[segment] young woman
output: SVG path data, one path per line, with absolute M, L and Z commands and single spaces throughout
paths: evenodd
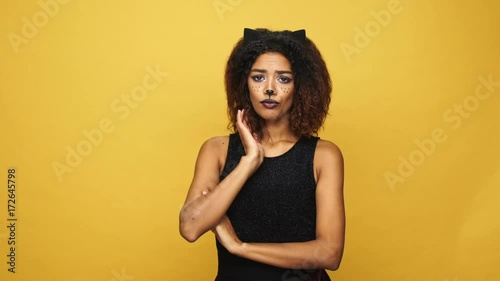
M 245 29 L 244 35 L 235 46 L 227 63 L 225 81 L 230 125 L 234 133 L 209 139 L 200 148 L 193 179 L 180 215 L 180 233 L 188 242 L 193 242 L 209 230 L 215 233 L 218 252 L 218 281 L 255 280 L 330 280 L 324 269 L 336 270 L 341 262 L 344 244 L 345 222 L 343 191 L 343 158 L 340 150 L 335 144 L 316 136 L 327 115 L 330 101 L 331 83 L 326 65 L 314 43 L 306 37 L 304 30 L 294 31 L 272 31 L 265 29 Z

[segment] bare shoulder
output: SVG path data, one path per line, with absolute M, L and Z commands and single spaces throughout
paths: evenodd
M 202 147 L 205 147 L 211 149 L 222 149 L 227 148 L 227 147 L 229 140 L 229 136 L 216 136 L 208 139 L 204 142 Z
M 323 172 L 329 173 L 334 172 L 339 172 L 343 173 L 343 169 L 344 161 L 342 152 L 340 148 L 336 144 L 332 142 L 327 140 L 319 139 L 316 148 L 314 159 L 314 167 L 315 177 L 317 181 Z
M 228 135 L 224 136 L 217 136 L 209 138 L 205 141 L 200 149 L 200 154 L 208 154 L 213 157 L 217 158 L 219 169 L 221 171 L 225 162 L 227 155 L 228 146 L 229 140 L 229 136 Z
M 336 161 L 343 161 L 343 157 L 342 153 L 340 149 L 336 144 L 332 142 L 327 140 L 319 139 L 317 145 L 315 153 L 315 159 L 322 160 L 327 160 L 323 158 L 325 158 Z

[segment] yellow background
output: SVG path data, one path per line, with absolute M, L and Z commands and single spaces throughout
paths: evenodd
M 500 81 L 499 1 L 451 1 L 401 0 L 399 9 L 385 26 L 376 23 L 373 14 L 388 9 L 389 0 L 342 1 L 271 1 L 257 0 L 151 1 L 69 1 L 65 3 L 41 0 L 53 4 L 50 16 L 37 1 L 5 2 L 0 3 L 0 133 L 0 177 L 4 178 L 0 191 L 0 280 L 107 281 L 213 280 L 217 266 L 214 238 L 210 232 L 191 245 L 178 235 L 178 214 L 191 180 L 195 159 L 202 141 L 212 136 L 228 134 L 223 79 L 224 65 L 233 45 L 242 35 L 243 28 L 306 29 L 309 37 L 316 42 L 328 65 L 335 85 L 330 115 L 319 137 L 336 142 L 344 152 L 347 227 L 344 257 L 339 271 L 329 273 L 333 280 L 428 281 L 500 281 L 500 231 L 499 227 L 500 139 L 499 126 L 500 86 L 490 87 L 489 97 L 473 101 L 477 86 L 485 96 L 488 91 L 479 78 Z M 17 168 L 17 217 L 16 274 L 7 272 L 7 168 Z M 65 164 L 68 151 L 88 141 L 83 131 L 97 130 L 103 121 L 112 127 L 74 167 L 58 176 L 53 163 Z M 147 67 L 169 73 L 126 115 L 111 106 L 126 105 L 120 99 L 140 87 L 148 75 Z M 23 37 L 24 18 L 41 26 Z M 356 30 L 368 28 L 372 36 L 363 43 Z M 412 156 L 415 165 L 402 172 L 397 169 Z M 428 145 L 428 156 L 416 143 L 426 140 Z M 467 105 L 463 117 L 455 109 L 466 101 Z M 435 130 L 441 131 L 440 143 L 431 139 Z M 341 46 L 358 48 L 349 56 Z M 387 181 L 387 175 L 400 176 L 398 182 Z

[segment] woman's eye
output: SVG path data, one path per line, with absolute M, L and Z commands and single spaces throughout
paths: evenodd
M 251 77 L 254 81 L 259 82 L 264 81 L 265 79 L 263 75 L 255 75 Z
M 285 77 L 279 77 L 278 80 L 279 82 L 283 83 L 287 84 L 285 83 L 289 83 L 293 80 L 291 78 L 287 77 L 283 76 Z

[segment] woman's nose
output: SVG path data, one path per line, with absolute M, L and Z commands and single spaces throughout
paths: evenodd
M 267 89 L 266 92 L 266 94 L 270 96 L 274 94 L 274 90 L 270 89 Z

